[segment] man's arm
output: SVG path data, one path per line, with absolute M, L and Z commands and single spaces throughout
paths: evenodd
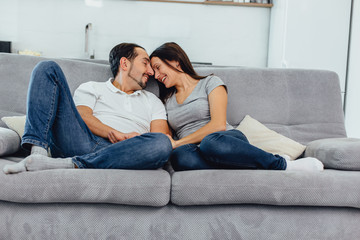
M 96 135 L 104 138 L 108 138 L 108 135 L 110 131 L 114 130 L 114 129 L 104 124 L 97 118 L 93 115 L 93 111 L 90 107 L 84 106 L 77 106 L 77 109 L 82 118 L 92 133 Z
M 109 126 L 104 124 L 97 118 L 93 115 L 93 111 L 90 107 L 79 105 L 77 109 L 82 118 L 92 133 L 98 136 L 108 139 L 113 143 L 127 139 L 139 135 L 139 134 L 134 132 L 132 133 L 122 133 L 114 129 Z
M 151 121 L 150 126 L 150 132 L 158 132 L 166 134 L 171 135 L 171 132 L 168 125 L 167 120 L 159 119 Z

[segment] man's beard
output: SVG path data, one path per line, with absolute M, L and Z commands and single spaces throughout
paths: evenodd
M 146 86 L 146 83 L 142 81 L 137 79 L 131 75 L 132 73 L 133 65 L 131 65 L 130 68 L 128 75 L 133 81 L 135 81 L 143 90 Z

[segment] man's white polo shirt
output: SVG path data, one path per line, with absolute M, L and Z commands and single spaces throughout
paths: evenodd
M 165 109 L 162 103 L 153 93 L 143 90 L 138 90 L 131 94 L 127 94 L 115 87 L 112 83 L 113 79 L 111 78 L 105 82 L 93 82 L 93 81 L 81 84 L 74 94 L 74 101 L 76 106 L 82 105 L 91 108 L 93 111 L 93 115 L 103 123 L 123 133 L 133 132 L 137 132 L 141 134 L 150 132 L 150 122 L 157 119 L 167 119 Z

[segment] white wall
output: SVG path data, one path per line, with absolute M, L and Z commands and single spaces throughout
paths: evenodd
M 341 90 L 345 90 L 346 69 L 347 59 L 349 28 L 351 4 L 351 0 L 303 0 L 299 1 L 287 0 L 274 0 L 274 7 L 272 8 L 271 17 L 268 66 L 272 67 L 305 68 L 316 69 L 324 69 L 334 71 L 338 74 L 341 82 Z
M 0 0 L 0 25 L 0 40 L 13 42 L 13 51 L 24 50 L 40 51 L 43 56 L 53 57 L 84 58 L 85 25 L 91 22 L 93 27 L 92 34 L 92 46 L 95 50 L 95 59 L 107 59 L 110 49 L 115 45 L 123 41 L 135 42 L 145 47 L 149 53 L 158 46 L 167 41 L 174 41 L 180 44 L 189 55 L 191 60 L 197 62 L 210 62 L 216 65 L 236 65 L 265 67 L 267 61 L 270 8 L 222 6 L 132 1 L 108 0 L 94 0 L 102 5 L 102 7 L 90 7 L 85 5 L 85 0 Z
M 339 75 L 343 98 L 346 99 L 345 104 L 345 121 L 347 133 L 349 137 L 353 137 L 360 138 L 360 111 L 358 106 L 360 102 L 360 70 L 359 66 L 360 60 L 360 0 L 354 0 L 354 8 L 352 26 L 352 34 L 350 52 L 350 59 L 347 86 L 346 90 L 346 78 L 351 8 L 351 0 L 303 0 L 299 1 L 285 0 L 274 0 L 274 5 L 271 14 L 269 44 L 268 67 L 275 67 L 325 69 L 334 71 Z
M 359 108 L 360 100 L 360 70 L 359 66 L 360 62 L 360 45 L 359 47 L 360 39 L 360 0 L 354 0 L 351 38 L 349 66 L 348 83 L 346 97 L 346 113 L 345 117 L 346 127 L 348 131 L 348 136 L 353 137 L 360 138 L 360 106 Z

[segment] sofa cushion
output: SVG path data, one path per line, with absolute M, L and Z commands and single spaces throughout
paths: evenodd
M 226 204 L 256 204 L 306 206 L 327 206 L 350 207 L 360 208 L 360 183 L 359 172 L 354 172 L 335 170 L 325 170 L 321 172 L 311 172 L 271 170 L 203 170 L 199 171 L 191 171 L 175 172 L 172 176 L 172 180 L 171 201 L 177 205 L 203 205 Z
M 169 202 L 170 194 L 170 177 L 169 173 L 163 170 L 131 170 L 75 169 L 68 169 L 48 170 L 5 175 L 2 170 L 5 164 L 15 163 L 4 159 L 0 159 L 0 200 L 12 202 L 35 203 L 70 202 L 95 203 L 112 203 L 130 205 L 157 206 L 164 206 Z
M 0 156 L 8 155 L 12 154 L 16 152 L 20 149 L 20 138 L 16 132 L 10 129 L 0 127 Z
M 329 139 L 323 139 L 314 141 L 309 143 L 306 149 L 305 156 L 308 157 L 314 157 L 319 159 L 323 163 L 325 168 L 339 169 L 344 170 L 360 170 L 360 139 L 350 138 L 333 138 Z
M 23 113 L 19 113 L 10 111 L 2 110 L 0 108 L 0 119 L 4 117 L 11 116 L 22 116 L 25 114 Z M 8 128 L 6 124 L 1 119 L 0 121 L 0 127 L 3 127 Z
M 295 159 L 299 157 L 304 151 L 306 147 L 303 145 L 293 140 L 275 132 L 276 131 L 271 130 L 259 122 L 248 115 L 247 114 L 236 129 L 240 130 L 247 138 L 250 143 L 255 146 L 265 151 L 273 154 L 288 155 L 291 159 Z
M 110 68 L 108 65 L 85 62 L 66 59 L 53 59 L 47 58 L 13 54 L 0 54 L 0 82 L 1 86 L 0 91 L 0 96 L 2 96 L 2 101 L 0 101 L 0 109 L 6 111 L 11 111 L 24 114 L 26 113 L 26 100 L 29 81 L 33 69 L 38 62 L 45 60 L 54 60 L 60 65 L 68 81 L 71 92 L 73 93 L 80 84 L 87 81 L 106 81 L 112 76 Z M 13 115 L 4 115 L 8 117 Z M 22 66 L 20 67 L 15 67 L 13 66 Z
M 1 120 L 6 124 L 8 128 L 12 129 L 14 131 L 21 137 L 23 136 L 24 132 L 26 117 L 25 115 L 21 116 L 14 116 L 2 117 Z

